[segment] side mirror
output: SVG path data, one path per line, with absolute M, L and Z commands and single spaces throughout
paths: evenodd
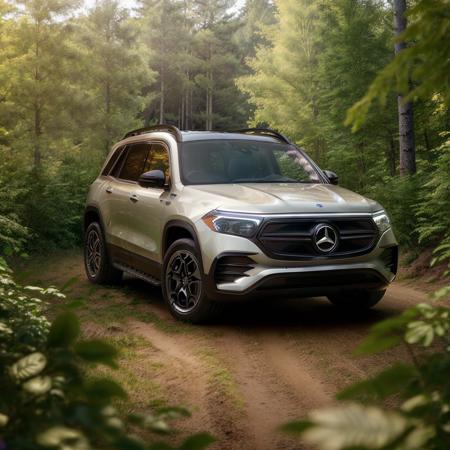
M 331 184 L 336 185 L 338 185 L 339 178 L 337 174 L 329 170 L 325 170 L 323 171 L 326 176 Z
M 165 176 L 163 170 L 151 170 L 140 175 L 138 180 L 138 184 L 143 187 L 154 187 L 163 188 L 165 183 Z

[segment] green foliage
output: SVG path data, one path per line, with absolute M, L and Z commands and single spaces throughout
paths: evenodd
M 37 238 L 36 242 L 29 243 L 29 248 L 36 250 L 42 246 L 48 249 L 57 248 L 67 248 L 81 243 L 82 220 L 88 187 L 98 174 L 99 160 L 95 158 L 85 158 L 80 149 L 74 148 L 58 162 L 45 163 L 40 171 L 28 173 L 28 180 L 33 183 L 33 188 L 23 200 L 25 208 L 23 220 L 27 227 L 33 231 Z
M 445 450 L 450 444 L 450 379 L 448 375 L 450 371 L 450 309 L 444 306 L 425 304 L 420 304 L 397 317 L 383 321 L 373 327 L 370 334 L 358 349 L 359 353 L 366 354 L 385 350 L 397 345 L 406 345 L 412 359 L 412 364 L 398 363 L 367 379 L 352 385 L 337 395 L 338 399 L 350 401 L 343 404 L 310 412 L 306 420 L 285 425 L 284 430 L 300 435 L 307 441 L 324 450 L 365 449 L 409 449 Z M 382 402 L 390 398 L 396 398 L 398 405 L 394 410 L 384 408 Z
M 0 145 L 0 255 L 9 256 L 13 254 L 21 254 L 24 250 L 27 240 L 30 236 L 29 230 L 24 224 L 20 214 L 22 208 L 18 207 L 18 203 L 22 200 L 23 197 L 29 190 L 14 178 L 18 171 L 13 168 L 17 165 L 14 160 L 14 155 L 5 148 Z
M 394 230 L 397 238 L 401 244 L 408 248 L 413 248 L 418 244 L 419 236 L 417 229 L 417 219 L 415 214 L 415 210 L 421 199 L 422 188 L 425 176 L 421 170 L 417 174 L 406 177 L 396 177 L 386 176 L 379 182 L 367 187 L 365 194 L 379 202 L 386 208 L 393 223 Z
M 263 36 L 269 45 L 258 48 L 255 57 L 248 61 L 252 74 L 238 79 L 237 83 L 241 90 L 248 95 L 255 110 L 251 121 L 252 125 L 263 123 L 286 133 L 298 141 L 308 149 L 318 155 L 322 141 L 318 116 L 317 100 L 319 93 L 319 89 L 316 73 L 318 66 L 318 47 L 320 43 L 318 36 L 318 2 L 304 1 L 284 0 L 277 3 L 276 23 L 263 28 Z
M 154 96 L 148 88 L 154 81 L 155 75 L 149 68 L 144 56 L 147 50 L 142 44 L 136 20 L 132 20 L 128 10 L 121 7 L 117 0 L 100 0 L 80 22 L 75 42 L 79 49 L 82 66 L 87 69 L 80 75 L 86 95 L 82 98 L 84 114 L 78 119 L 86 141 L 84 147 L 101 149 L 103 156 L 107 154 L 112 144 L 123 136 L 125 130 L 136 128 L 140 126 L 139 114 Z
M 409 9 L 408 16 L 410 24 L 398 41 L 409 43 L 408 47 L 397 55 L 376 77 L 364 97 L 349 110 L 346 123 L 353 124 L 354 129 L 359 128 L 366 118 L 370 108 L 375 101 L 386 103 L 387 94 L 391 91 L 406 94 L 405 100 L 419 98 L 427 99 L 438 95 L 446 105 L 450 105 L 450 48 L 448 37 L 450 28 L 449 11 L 450 6 L 447 0 L 419 0 Z M 414 85 L 410 91 L 410 79 Z
M 431 177 L 424 185 L 423 201 L 419 205 L 417 209 L 419 242 L 423 243 L 436 245 L 439 240 L 443 240 L 440 244 L 434 251 L 435 257 L 432 264 L 439 263 L 445 261 L 450 261 L 450 218 L 448 212 L 450 208 L 450 139 L 447 139 L 443 144 L 434 151 L 436 158 L 434 163 Z
M 250 96 L 250 101 L 256 109 L 251 124 L 265 123 L 288 134 L 300 143 L 320 162 L 337 171 L 343 184 L 351 188 L 362 189 L 368 182 L 367 173 L 380 160 L 380 156 L 391 158 L 389 147 L 395 131 L 394 112 L 376 111 L 370 116 L 370 124 L 357 134 L 353 134 L 343 124 L 346 110 L 363 95 L 376 73 L 390 58 L 389 38 L 390 28 L 386 22 L 386 10 L 376 1 L 363 2 L 355 0 L 323 1 L 283 1 L 277 2 L 278 13 L 276 24 L 263 28 L 266 45 L 259 47 L 255 57 L 249 60 L 251 74 L 238 79 L 238 86 Z
M 22 287 L 15 281 L 9 268 L 0 259 L 0 384 L 2 388 L 0 399 L 0 443 L 1 447 L 34 450 L 48 448 L 86 450 L 93 448 L 136 449 L 176 449 L 163 443 L 149 443 L 129 432 L 129 426 L 159 434 L 171 433 L 170 421 L 187 416 L 188 412 L 181 408 L 163 408 L 147 413 L 120 415 L 113 405 L 115 399 L 126 399 L 126 393 L 119 384 L 108 378 L 100 378 L 86 372 L 87 366 L 100 364 L 116 367 L 117 352 L 110 344 L 97 340 L 80 340 L 78 319 L 74 314 L 66 312 L 58 316 L 51 326 L 43 315 L 43 299 L 50 297 L 63 300 L 64 295 L 54 288 Z M 187 450 L 202 450 L 214 441 L 208 434 L 202 433 L 190 437 L 177 448 Z
M 4 350 L 8 349 L 8 354 L 2 353 L 1 360 L 1 365 L 10 362 L 10 358 L 16 355 L 25 352 L 31 352 L 42 346 L 45 341 L 49 325 L 43 314 L 43 303 L 41 297 L 52 296 L 61 297 L 61 294 L 52 289 L 48 290 L 28 286 L 24 287 L 17 284 L 13 279 L 11 271 L 6 264 L 4 260 L 0 257 L 0 320 L 1 348 Z

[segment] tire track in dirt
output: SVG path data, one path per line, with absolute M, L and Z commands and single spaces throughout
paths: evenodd
M 165 374 L 170 373 L 172 378 L 158 379 L 159 383 L 165 385 L 171 400 L 176 404 L 186 404 L 190 407 L 192 414 L 191 418 L 179 422 L 179 428 L 187 433 L 203 431 L 208 431 L 218 439 L 218 443 L 212 446 L 211 449 L 235 449 L 242 448 L 240 444 L 245 438 L 243 434 L 241 413 L 233 404 L 233 400 L 221 391 L 214 379 L 214 370 L 202 359 L 200 351 L 204 348 L 209 348 L 209 343 L 205 343 L 204 339 L 197 336 L 182 334 L 169 335 L 158 330 L 150 324 L 134 320 L 129 321 L 130 331 L 148 339 L 152 345 L 159 353 L 166 366 Z
M 263 336 L 234 331 L 227 333 L 226 337 L 216 342 L 217 347 L 221 350 L 228 361 L 245 402 L 245 419 L 249 448 L 266 450 L 271 449 L 290 449 L 299 448 L 299 442 L 282 434 L 278 429 L 280 425 L 303 415 L 307 410 L 330 402 L 330 398 L 325 391 L 321 383 L 311 376 L 310 367 L 286 350 L 274 336 Z

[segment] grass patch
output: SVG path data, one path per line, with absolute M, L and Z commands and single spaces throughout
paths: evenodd
M 98 367 L 92 370 L 93 375 L 109 377 L 121 384 L 128 395 L 128 399 L 117 402 L 117 407 L 124 412 L 128 411 L 144 410 L 149 408 L 153 408 L 157 405 L 167 405 L 167 401 L 164 396 L 161 387 L 155 380 L 156 375 L 163 368 L 163 364 L 158 362 L 152 362 L 148 356 L 148 351 L 154 348 L 150 341 L 140 336 L 125 334 L 118 336 L 112 336 L 104 337 L 104 339 L 116 347 L 119 352 L 119 356 L 118 361 L 120 370 L 116 370 L 105 367 Z
M 97 296 L 95 303 L 96 314 L 93 316 L 93 320 L 100 325 L 105 325 L 112 322 L 123 323 L 131 319 L 134 319 L 144 323 L 151 323 L 157 329 L 167 334 L 175 334 L 195 331 L 195 327 L 186 324 L 178 323 L 172 323 L 160 318 L 155 312 L 151 311 L 148 304 L 138 299 L 134 299 L 129 302 L 120 301 L 103 296 L 99 299 Z M 93 306 L 86 302 L 88 308 Z
M 215 390 L 219 390 L 221 394 L 229 398 L 233 403 L 236 408 L 242 411 L 244 410 L 245 404 L 239 393 L 238 389 L 232 374 L 224 365 L 222 361 L 219 358 L 216 351 L 212 348 L 204 348 L 196 352 L 211 372 L 209 382 Z

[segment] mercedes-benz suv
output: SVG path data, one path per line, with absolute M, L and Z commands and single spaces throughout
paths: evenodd
M 320 169 L 305 152 L 279 133 L 266 129 L 248 129 L 235 132 L 183 131 L 168 124 L 130 131 L 110 152 L 99 176 L 90 187 L 84 219 L 86 272 L 90 282 L 110 284 L 119 280 L 124 272 L 161 286 L 165 301 L 176 318 L 192 322 L 201 322 L 212 316 L 226 300 L 272 296 L 274 302 L 283 296 L 327 296 L 332 303 L 340 307 L 358 309 L 372 307 L 382 298 L 389 283 L 396 277 L 398 254 L 397 243 L 387 214 L 380 204 L 337 185 L 337 176 L 332 172 Z

